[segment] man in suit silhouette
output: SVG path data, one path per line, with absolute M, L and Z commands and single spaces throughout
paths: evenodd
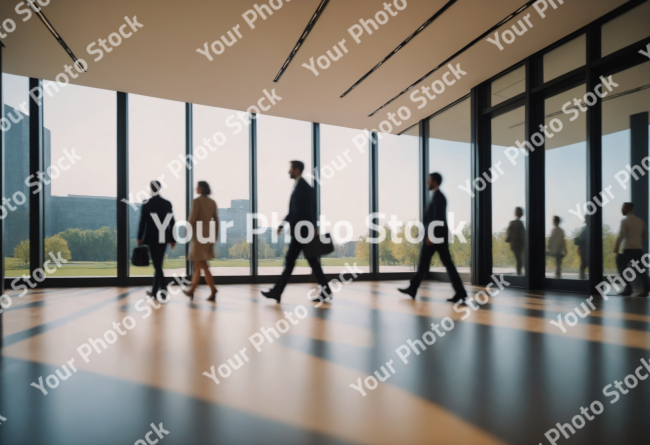
M 305 165 L 300 161 L 290 161 L 289 177 L 295 180 L 295 185 L 290 200 L 289 212 L 283 222 L 289 223 L 292 237 L 285 259 L 285 268 L 279 280 L 271 290 L 261 292 L 265 297 L 276 300 L 279 304 L 282 293 L 290 278 L 298 256 L 308 242 L 309 231 L 308 224 L 313 228 L 314 236 L 317 236 L 317 203 L 314 189 L 301 177 Z M 320 295 L 312 301 L 322 301 L 329 297 L 331 292 L 318 258 L 312 258 L 307 260 L 321 288 Z M 284 225 L 280 225 L 277 230 L 278 235 L 282 230 Z M 300 223 L 301 228 L 297 227 Z
M 155 271 L 152 290 L 147 292 L 148 296 L 156 297 L 158 291 L 165 288 L 163 280 L 164 276 L 162 265 L 168 242 L 174 248 L 176 244 L 172 235 L 172 230 L 175 224 L 173 215 L 172 204 L 167 200 L 160 196 L 161 184 L 159 181 L 152 181 L 150 185 L 152 193 L 152 197 L 142 205 L 138 234 L 138 245 L 148 245 L 152 261 Z
M 447 208 L 446 199 L 439 188 L 443 177 L 438 173 L 431 173 L 428 179 L 428 187 L 433 193 L 424 219 L 425 236 L 420 255 L 420 259 L 417 273 L 412 279 L 408 288 L 397 290 L 415 299 L 417 290 L 430 268 L 431 259 L 437 250 L 441 260 L 446 269 L 455 292 L 454 297 L 446 301 L 458 302 L 465 299 L 467 294 L 463 286 L 459 275 L 451 258 L 448 242 L 448 227 L 446 218 Z

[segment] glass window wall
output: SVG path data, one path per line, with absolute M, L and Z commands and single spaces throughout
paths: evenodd
M 128 203 L 123 204 L 129 206 L 130 252 L 137 246 L 138 226 L 141 214 L 140 210 L 143 202 L 151 197 L 150 182 L 156 180 L 161 182 L 162 188 L 160 195 L 171 202 L 175 221 L 181 222 L 186 220 L 186 204 L 185 123 L 185 103 L 137 95 L 129 93 L 129 147 L 128 151 L 129 177 Z M 163 264 L 165 276 L 186 276 L 186 245 L 181 243 L 172 249 L 168 244 Z M 130 264 L 130 276 L 153 276 L 153 264 L 147 267 L 137 267 Z M 178 234 L 185 238 L 185 230 L 179 229 Z
M 320 124 L 320 165 L 321 219 L 325 219 L 332 224 L 322 229 L 324 233 L 331 233 L 335 244 L 335 253 L 321 259 L 324 273 L 339 273 L 346 270 L 346 263 L 351 265 L 357 262 L 357 267 L 365 272 L 369 272 L 369 245 L 366 241 L 369 231 L 366 219 L 369 213 L 369 133 L 365 131 Z
M 311 143 L 311 123 L 307 122 L 264 115 L 257 115 L 258 212 L 261 217 L 257 224 L 259 228 L 266 227 L 265 232 L 259 235 L 258 260 L 259 275 L 278 275 L 282 273 L 285 253 L 289 244 L 284 232 L 274 240 L 278 223 L 288 214 L 289 202 L 295 183 L 288 174 L 290 161 L 295 160 L 303 162 L 305 167 L 303 174 L 308 183 L 312 183 L 310 179 L 312 166 Z M 301 253 L 293 274 L 311 274 L 311 269 Z
M 379 217 L 378 224 L 386 229 L 386 237 L 379 245 L 379 272 L 414 272 L 417 268 L 420 243 L 415 242 L 418 236 L 417 226 L 412 224 L 420 219 L 420 207 L 419 203 L 420 191 L 419 166 L 419 132 L 417 124 L 409 129 L 401 135 L 379 134 L 378 149 L 378 183 Z
M 493 268 L 494 273 L 510 275 L 525 275 L 524 259 L 526 224 L 526 183 L 525 156 L 522 149 L 518 148 L 517 141 L 523 146 L 525 139 L 525 108 L 521 107 L 494 118 L 491 123 L 492 144 L 491 148 L 492 172 L 485 172 L 483 177 L 477 178 L 474 193 L 481 193 L 481 188 L 485 186 L 486 177 L 492 180 L 492 228 L 493 236 L 492 240 Z
M 116 92 L 72 85 L 57 88 L 55 82 L 44 81 L 44 88 L 54 88 L 52 96 L 44 95 L 44 162 L 45 170 L 43 178 L 45 238 L 44 242 L 45 260 L 60 256 L 68 261 L 63 266 L 47 276 L 62 277 L 104 277 L 117 275 L 117 207 L 116 203 L 117 183 Z
M 429 172 L 439 172 L 443 178 L 441 188 L 447 199 L 447 218 L 449 226 L 455 231 L 459 232 L 450 243 L 450 252 L 459 273 L 469 273 L 471 264 L 471 188 L 468 192 L 468 184 L 471 180 L 471 99 L 468 98 L 451 108 L 429 120 Z M 442 272 L 446 271 L 436 254 L 431 265 L 431 271 Z
M 574 99 L 584 100 L 586 89 L 584 84 L 545 100 L 545 198 L 546 256 L 546 278 L 587 279 L 588 251 L 587 241 L 588 237 L 584 214 L 584 210 L 587 199 L 587 180 L 586 107 L 574 106 Z
M 2 124 L 5 140 L 5 174 L 4 178 L 5 196 L 8 202 L 3 206 L 2 215 L 4 219 L 4 232 L 3 240 L 5 277 L 16 277 L 29 273 L 30 267 L 29 210 L 29 201 L 30 191 L 34 191 L 36 187 L 29 187 L 25 182 L 29 175 L 29 78 L 2 73 L 3 81 L 4 114 Z
M 215 259 L 208 262 L 212 275 L 233 276 L 250 275 L 250 247 L 247 241 L 247 215 L 250 211 L 249 182 L 249 130 L 245 123 L 240 120 L 236 111 L 193 104 L 193 148 L 194 160 L 193 177 L 194 181 L 193 188 L 195 193 L 197 181 L 206 181 L 210 186 L 212 199 L 216 201 L 220 223 L 218 240 L 214 248 Z M 241 126 L 231 126 L 235 122 Z

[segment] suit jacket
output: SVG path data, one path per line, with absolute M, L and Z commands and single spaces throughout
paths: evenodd
M 447 205 L 446 198 L 439 188 L 438 190 L 434 191 L 424 219 L 424 225 L 426 232 L 426 236 L 428 236 L 430 224 L 435 221 L 441 221 L 445 224 L 442 226 L 438 226 L 434 228 L 434 236 L 438 238 L 444 238 L 444 243 L 439 244 L 448 244 L 448 227 L 446 218 L 447 214 L 446 207 Z
M 291 233 L 295 238 L 295 228 L 298 223 L 302 221 L 310 221 L 316 231 L 317 227 L 317 206 L 315 192 L 313 188 L 301 177 L 298 181 L 294 189 L 290 199 L 289 212 L 283 220 L 290 224 L 291 229 Z M 303 227 L 301 231 L 303 237 L 307 237 L 307 227 Z
M 170 243 L 174 241 L 172 234 L 172 230 L 175 223 L 173 215 L 172 204 L 167 200 L 156 194 L 143 205 L 140 210 L 141 214 L 137 239 L 143 240 L 143 244 L 149 245 L 164 244 Z M 172 215 L 171 219 L 165 230 L 165 243 L 159 242 L 159 232 L 152 216 L 156 214 L 158 217 L 161 225 L 169 213 Z

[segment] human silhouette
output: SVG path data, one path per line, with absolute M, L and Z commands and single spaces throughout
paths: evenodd
M 214 258 L 214 245 L 218 237 L 219 224 L 217 203 L 209 197 L 211 190 L 209 184 L 204 181 L 199 181 L 197 185 L 196 192 L 200 196 L 193 200 L 188 222 L 192 229 L 192 236 L 188 259 L 193 261 L 193 275 L 190 289 L 183 292 L 193 300 L 195 290 L 200 280 L 201 272 L 203 270 L 206 281 L 211 290 L 211 294 L 207 301 L 216 301 L 216 295 L 218 291 L 215 286 L 213 278 L 209 269 L 208 261 Z
M 517 275 L 522 275 L 523 259 L 523 254 L 525 247 L 525 228 L 521 219 L 524 213 L 522 207 L 516 207 L 514 215 L 517 218 L 511 221 L 506 231 L 506 242 L 510 244 L 510 248 L 515 257 Z
M 173 213 L 172 204 L 167 200 L 160 196 L 161 184 L 159 181 L 151 181 L 150 186 L 152 193 L 152 197 L 145 202 L 140 209 L 141 213 L 137 239 L 138 245 L 144 244 L 148 246 L 154 270 L 154 274 L 152 290 L 147 292 L 148 296 L 156 297 L 159 290 L 164 290 L 164 275 L 162 266 L 168 242 L 173 249 L 176 244 L 172 235 L 172 229 L 175 224 Z M 169 214 L 171 218 L 165 226 L 165 221 Z M 160 229 L 165 233 L 160 233 L 158 226 L 164 226 Z M 153 217 L 157 218 L 157 225 Z
M 439 254 L 441 261 L 446 269 L 455 292 L 454 297 L 446 301 L 458 302 L 465 299 L 467 295 L 455 266 L 450 255 L 448 241 L 448 227 L 446 218 L 447 210 L 446 198 L 439 188 L 442 182 L 442 176 L 438 173 L 430 173 L 428 180 L 428 189 L 433 192 L 431 200 L 427 210 L 424 222 L 425 236 L 421 249 L 417 274 L 411 279 L 409 288 L 399 289 L 397 290 L 416 299 L 417 290 L 425 276 L 429 272 L 431 260 L 435 252 Z M 433 239 L 429 236 L 433 235 Z
M 317 212 L 315 191 L 302 177 L 304 166 L 302 161 L 290 161 L 289 177 L 296 182 L 290 199 L 289 212 L 283 221 L 289 224 L 292 238 L 286 254 L 284 271 L 275 286 L 271 289 L 261 293 L 266 297 L 280 302 L 282 293 L 288 282 L 298 257 L 304 247 L 310 240 L 308 239 L 309 231 L 308 225 L 314 228 L 314 236 L 317 236 L 316 226 L 317 218 Z M 323 301 L 332 295 L 318 258 L 312 258 L 307 260 L 321 288 L 319 295 L 313 301 Z M 280 225 L 277 230 L 278 235 L 282 230 L 284 225 Z M 297 225 L 302 222 L 301 227 L 297 231 Z
M 582 229 L 580 233 L 574 240 L 574 242 L 577 247 L 577 251 L 580 258 L 580 268 L 579 277 L 582 281 L 586 279 L 586 270 L 588 266 L 587 252 L 588 234 L 588 230 L 586 224 Z
M 630 202 L 625 202 L 622 207 L 622 213 L 625 217 L 621 222 L 619 233 L 615 244 L 614 253 L 617 254 L 616 262 L 619 273 L 626 284 L 625 288 L 619 295 L 624 296 L 628 296 L 632 295 L 632 289 L 631 282 L 626 280 L 623 272 L 632 261 L 638 268 L 643 256 L 643 241 L 648 238 L 648 233 L 645 225 L 643 221 L 633 213 L 634 208 L 634 204 Z M 650 290 L 650 285 L 647 268 L 642 268 L 643 272 L 638 274 L 641 278 L 643 289 L 640 297 L 648 297 Z M 622 253 L 618 252 L 622 242 L 624 247 Z
M 564 230 L 559 227 L 561 220 L 559 216 L 553 216 L 553 222 L 554 228 L 552 229 L 548 247 L 548 254 L 555 258 L 556 264 L 555 278 L 560 279 L 561 277 L 562 261 L 567 252 L 566 249 L 565 234 Z

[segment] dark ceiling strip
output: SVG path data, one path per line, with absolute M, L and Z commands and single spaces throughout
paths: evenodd
M 282 66 L 280 70 L 276 76 L 273 82 L 277 82 L 284 73 L 287 68 L 308 36 L 311 31 L 322 14 L 325 8 L 329 2 L 329 0 L 322 0 L 318 7 L 312 16 L 301 36 L 288 57 Z
M 453 55 L 441 63 L 394 97 L 377 109 L 371 113 L 368 117 L 372 117 L 379 111 L 387 106 L 401 96 L 409 91 L 419 83 L 428 77 L 442 67 L 443 67 L 452 60 L 460 55 L 507 22 L 536 2 L 538 0 L 531 0 L 497 24 Z
M 65 42 L 50 23 L 39 8 L 33 3 L 33 0 L 24 0 L 24 1 L 40 19 L 45 25 L 71 58 L 76 66 L 84 72 L 86 72 L 86 67 L 83 66 Z
M 383 59 L 339 97 L 343 98 L 374 72 L 383 64 L 393 56 L 436 19 L 446 11 L 446 10 L 458 0 L 450 0 L 438 11 L 430 18 L 426 21 L 413 33 L 409 36 L 401 43 L 387 56 Z

